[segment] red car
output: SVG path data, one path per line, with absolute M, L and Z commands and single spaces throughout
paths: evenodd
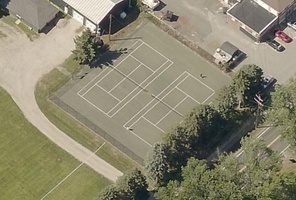
M 291 42 L 292 40 L 292 38 L 290 37 L 282 31 L 280 30 L 276 30 L 275 32 L 275 36 L 279 38 L 283 41 L 287 43 Z

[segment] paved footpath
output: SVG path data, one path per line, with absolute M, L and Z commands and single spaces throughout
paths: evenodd
M 74 47 L 73 39 L 75 36 L 80 25 L 73 19 L 64 23 L 60 23 L 46 35 L 42 35 L 37 39 L 32 42 L 21 32 L 7 25 L 0 21 L 0 40 L 1 44 L 0 53 L 0 85 L 9 92 L 14 100 L 23 112 L 26 118 L 45 135 L 56 144 L 78 160 L 83 162 L 97 172 L 114 182 L 122 173 L 108 163 L 97 156 L 87 149 L 69 137 L 49 121 L 39 109 L 35 99 L 34 92 L 35 86 L 37 82 L 42 76 L 50 71 L 59 64 L 63 62 L 70 54 Z

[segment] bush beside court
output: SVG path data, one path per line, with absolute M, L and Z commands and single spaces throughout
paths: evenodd
M 0 91 L 1 102 L 0 107 L 0 122 L 1 135 L 0 133 L 1 142 L 0 147 L 1 151 L 0 174 L 0 195 L 2 200 L 21 199 L 40 199 L 77 167 L 80 163 L 49 140 L 31 124 L 27 121 L 8 93 L 1 88 Z M 92 199 L 102 189 L 111 182 L 99 175 L 86 166 L 83 166 L 76 171 L 63 183 L 49 195 L 47 199 Z

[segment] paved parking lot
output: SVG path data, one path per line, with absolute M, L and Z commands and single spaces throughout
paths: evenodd
M 223 42 L 228 41 L 235 45 L 247 54 L 247 58 L 234 70 L 236 70 L 245 64 L 255 64 L 263 68 L 264 72 L 273 76 L 278 80 L 278 83 L 283 83 L 296 73 L 296 68 L 294 65 L 293 55 L 296 50 L 296 31 L 292 30 L 288 27 L 284 31 L 294 39 L 291 43 L 285 44 L 280 41 L 280 43 L 284 45 L 286 49 L 284 52 L 280 53 L 277 52 L 264 43 L 257 44 L 244 34 L 235 28 L 226 20 L 226 16 L 222 12 L 223 5 L 217 0 L 201 0 L 197 1 L 191 0 L 178 1 L 168 0 L 163 0 L 165 6 L 160 10 L 155 12 L 155 16 L 160 16 L 162 11 L 169 10 L 173 11 L 178 16 L 178 20 L 174 22 L 167 22 L 173 27 L 189 39 L 195 42 L 204 49 L 210 53 L 213 54 L 216 48 L 220 46 Z

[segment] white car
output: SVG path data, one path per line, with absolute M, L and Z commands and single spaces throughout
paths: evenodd
M 292 22 L 288 22 L 287 25 L 293 29 L 296 30 L 296 21 Z
M 160 5 L 160 0 L 142 0 L 142 4 L 146 5 L 146 7 L 147 5 L 149 9 L 153 10 Z

